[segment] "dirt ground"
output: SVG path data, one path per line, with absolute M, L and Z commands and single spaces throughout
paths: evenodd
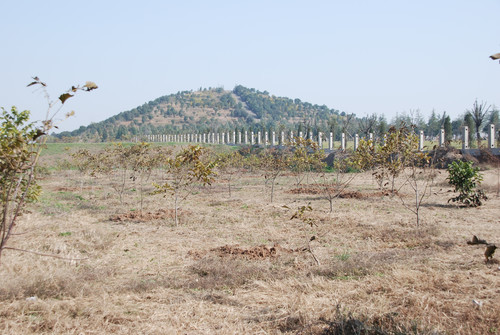
M 411 202 L 412 194 L 409 188 L 400 189 L 400 197 L 379 190 L 370 172 L 359 174 L 345 191 L 346 196 L 334 200 L 334 211 L 330 213 L 329 204 L 315 186 L 294 184 L 293 176 L 278 177 L 273 203 L 269 203 L 270 191 L 259 172 L 243 174 L 234 179 L 231 199 L 223 179 L 207 187 L 200 187 L 181 204 L 179 226 L 174 225 L 171 199 L 158 195 L 146 197 L 141 215 L 134 186 L 130 184 L 122 205 L 106 179 L 93 179 L 82 176 L 75 170 L 51 169 L 40 182 L 44 191 L 39 203 L 28 205 L 29 212 L 23 215 L 10 242 L 10 246 L 71 259 L 61 259 L 5 249 L 0 266 L 0 334 L 13 334 L 340 334 L 339 321 L 348 322 L 353 331 L 364 324 L 366 334 L 398 333 L 429 334 L 499 334 L 500 327 L 500 251 L 489 262 L 485 262 L 484 245 L 467 245 L 474 235 L 500 246 L 500 199 L 497 195 L 498 171 L 494 169 L 482 171 L 485 178 L 483 184 L 489 199 L 479 208 L 461 208 L 446 201 L 454 195 L 445 180 L 445 170 L 437 176 L 421 210 L 422 224 L 417 228 L 415 215 L 402 206 L 401 198 Z M 290 219 L 297 208 L 308 204 L 314 209 L 306 214 L 316 225 L 311 226 L 298 219 Z

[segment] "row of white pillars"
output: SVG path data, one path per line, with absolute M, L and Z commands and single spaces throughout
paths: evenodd
M 487 148 L 491 148 L 489 149 L 495 148 L 495 126 L 494 124 L 490 124 L 488 128 L 488 143 Z M 469 136 L 469 130 L 467 126 L 466 125 L 463 129 L 462 140 L 462 149 L 469 149 L 469 140 L 468 142 Z
M 259 130 L 256 135 L 252 130 L 249 134 L 247 131 L 241 132 L 234 132 L 220 133 L 186 134 L 163 135 L 146 135 L 146 140 L 152 142 L 186 142 L 216 144 L 234 144 L 274 146 L 278 145 L 276 132 L 271 132 L 271 141 L 269 141 L 269 136 L 268 131 L 264 132 L 264 137 L 262 142 L 262 134 Z M 488 148 L 495 148 L 495 127 L 492 123 L 488 129 Z M 462 149 L 469 149 L 469 128 L 464 126 L 462 136 Z M 419 132 L 419 150 L 423 151 L 425 138 L 423 130 Z M 439 134 L 439 146 L 444 148 L 445 142 L 445 132 L 442 128 Z M 346 151 L 346 133 L 341 133 L 341 150 Z M 323 149 L 323 133 L 319 131 L 317 141 L 319 149 Z M 328 150 L 333 150 L 333 134 L 331 131 L 328 138 Z M 358 148 L 360 139 L 358 134 L 354 135 L 354 151 Z M 279 141 L 279 145 L 285 145 L 285 132 L 282 131 Z M 289 141 L 293 141 L 294 137 L 294 132 L 290 130 L 289 137 Z M 314 141 L 313 133 L 309 131 L 309 139 Z M 368 139 L 373 142 L 374 136 L 370 133 Z M 303 132 L 299 132 L 299 137 L 303 138 Z
M 259 130 L 256 135 L 253 131 L 249 132 L 245 131 L 246 132 L 233 132 L 231 138 L 229 133 L 180 134 L 168 135 L 146 135 L 146 140 L 150 142 L 188 142 L 214 144 L 236 144 L 273 146 L 280 145 L 286 145 L 285 133 L 283 130 L 279 139 L 279 145 L 276 136 L 276 132 L 271 132 L 271 141 L 269 141 L 269 136 L 268 132 L 264 132 L 264 137 L 262 142 L 262 134 Z M 317 143 L 319 148 L 323 149 L 323 132 L 318 133 Z M 333 150 L 333 133 L 331 131 L 328 138 L 328 150 Z M 342 150 L 346 149 L 345 133 L 342 133 Z M 289 141 L 293 141 L 294 135 L 293 131 L 291 131 L 289 137 Z M 314 141 L 313 133 L 309 131 L 309 139 Z M 359 141 L 358 135 L 356 135 L 355 146 L 357 148 Z M 303 132 L 299 132 L 299 137 L 303 137 Z M 373 134 L 370 134 L 370 139 L 373 139 Z

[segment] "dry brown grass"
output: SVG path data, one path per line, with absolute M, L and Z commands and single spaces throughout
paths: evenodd
M 5 250 L 0 268 L 0 332 L 6 334 L 100 334 L 105 333 L 146 334 L 246 334 L 251 333 L 348 334 L 348 329 L 363 329 L 363 334 L 398 333 L 498 334 L 500 327 L 500 277 L 498 255 L 487 265 L 484 261 L 484 246 L 470 246 L 464 243 L 474 235 L 500 244 L 500 199 L 492 194 L 482 207 L 469 209 L 448 205 L 444 172 L 437 177 L 435 189 L 444 188 L 441 193 L 431 195 L 422 211 L 423 226 L 416 228 L 414 215 L 404 209 L 397 197 L 374 196 L 377 191 L 369 173 L 358 176 L 349 188 L 349 192 L 361 192 L 372 196 L 335 200 L 334 213 L 329 213 L 329 203 L 314 194 L 289 192 L 295 187 L 293 177 L 279 178 L 273 205 L 268 202 L 269 192 L 259 174 L 243 175 L 235 184 L 232 198 L 228 198 L 227 185 L 219 183 L 198 190 L 182 206 L 185 213 L 178 228 L 169 216 L 118 221 L 109 220 L 113 215 L 130 213 L 138 208 L 135 192 L 129 192 L 122 206 L 105 180 L 87 180 L 81 192 L 78 172 L 64 171 L 65 179 L 55 172 L 41 182 L 45 193 L 41 202 L 30 206 L 30 213 L 23 215 L 10 246 L 71 258 L 88 258 L 70 261 Z M 318 227 L 312 227 L 291 219 L 291 211 L 281 206 L 296 208 L 310 202 Z M 281 245 L 284 251 L 271 256 L 251 257 L 243 251 L 261 246 Z M 146 202 L 146 212 L 157 213 L 159 209 L 170 210 L 171 202 L 159 196 L 149 196 Z M 484 171 L 486 190 L 496 186 L 496 171 Z M 317 265 L 309 252 L 304 250 L 313 235 L 311 247 L 321 264 Z M 222 246 L 238 246 L 240 252 L 221 254 Z M 409 190 L 402 189 L 403 193 L 411 197 Z

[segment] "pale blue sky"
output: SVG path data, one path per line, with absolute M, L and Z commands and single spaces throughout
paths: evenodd
M 419 109 L 426 118 L 434 108 L 439 113 L 446 111 L 454 118 L 472 106 L 475 98 L 500 106 L 500 64 L 489 59 L 489 55 L 500 51 L 500 0 L 460 1 L 403 1 L 260 1 L 70 1 L 0 1 L 0 106 L 32 110 L 35 119 L 40 119 L 45 113 L 45 102 L 42 95 L 25 86 L 35 74 L 48 84 L 54 99 L 73 84 L 91 80 L 99 85 L 99 90 L 67 100 L 65 111 L 76 110 L 76 116 L 59 124 L 61 130 L 72 130 L 92 122 L 97 122 L 161 96 L 184 90 L 221 86 L 231 90 L 236 84 L 337 109 L 362 116 L 372 113 L 385 114 L 389 120 L 398 113 Z

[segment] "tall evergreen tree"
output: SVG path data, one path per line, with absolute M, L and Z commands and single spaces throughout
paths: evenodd
M 445 116 L 444 120 L 443 124 L 444 123 L 443 127 L 445 132 L 445 141 L 451 141 L 452 139 L 452 125 L 451 121 L 450 116 Z

